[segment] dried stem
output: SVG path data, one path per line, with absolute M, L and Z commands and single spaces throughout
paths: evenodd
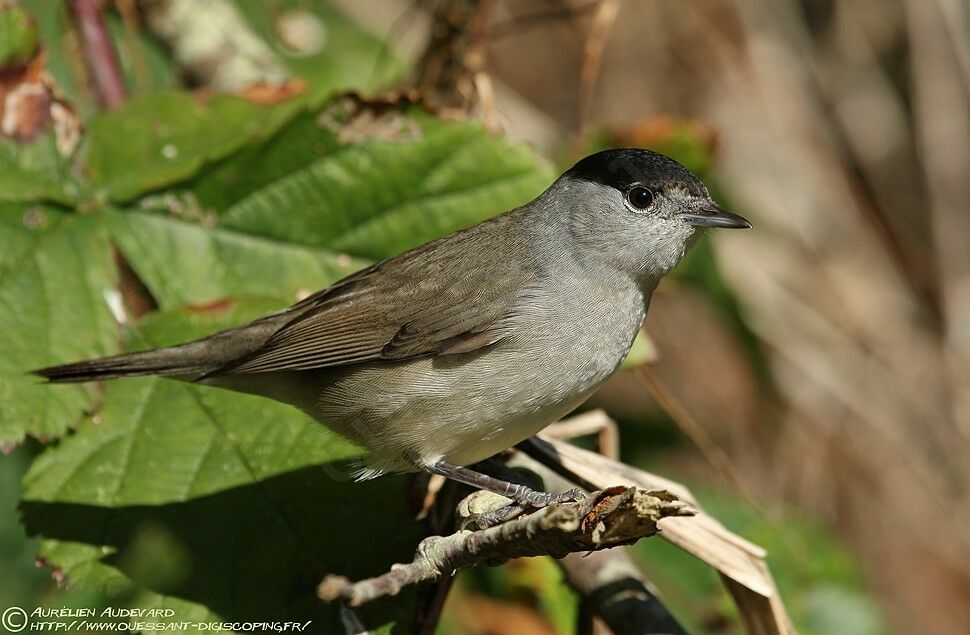
M 667 387 L 645 366 L 640 366 L 639 371 L 651 395 L 679 428 L 686 435 L 718 473 L 739 492 L 755 507 L 753 499 L 744 486 L 728 456 L 711 438 L 705 429 Z
M 589 34 L 584 47 L 584 57 L 579 80 L 579 101 L 578 136 L 582 139 L 585 135 L 595 86 L 599 73 L 609 34 L 619 12 L 619 2 L 615 0 L 601 0 L 595 12 Z
M 543 435 L 566 440 L 589 435 L 596 435 L 597 445 L 597 451 L 604 456 L 619 461 L 620 453 L 619 445 L 620 441 L 617 424 L 602 410 L 591 410 L 552 424 L 543 430 Z
M 561 6 L 556 5 L 544 7 L 525 13 L 518 14 L 509 19 L 494 25 L 491 30 L 490 39 L 496 40 L 532 27 L 548 23 L 555 20 L 574 19 L 596 10 L 600 5 L 599 0 L 595 0 L 576 6 L 565 4 Z
M 653 489 L 658 488 L 672 492 L 681 500 L 690 503 L 696 512 L 691 518 L 668 518 L 661 521 L 661 537 L 683 549 L 718 570 L 739 607 L 750 632 L 771 635 L 791 635 L 795 632 L 769 570 L 764 562 L 765 551 L 723 527 L 718 521 L 700 509 L 690 491 L 681 484 L 555 439 L 540 437 L 533 439 L 532 450 L 546 454 L 544 464 L 557 463 L 563 473 L 572 472 L 581 480 L 601 487 L 608 483 L 616 483 Z
M 463 114 L 471 111 L 483 97 L 492 98 L 488 91 L 484 96 L 479 93 L 480 86 L 490 87 L 486 78 L 488 29 L 495 0 L 442 0 L 433 8 L 431 38 L 416 67 L 413 85 L 430 104 L 443 111 L 452 111 Z M 486 111 L 494 111 L 492 104 L 484 104 Z

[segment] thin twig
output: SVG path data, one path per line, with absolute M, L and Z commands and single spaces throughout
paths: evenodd
M 104 20 L 101 7 L 97 0 L 70 0 L 70 6 L 82 40 L 82 49 L 93 78 L 99 101 L 104 108 L 114 108 L 126 100 L 128 94 L 113 43 Z
M 499 39 L 523 30 L 549 22 L 553 20 L 570 19 L 582 16 L 595 10 L 600 4 L 600 0 L 594 0 L 578 6 L 565 5 L 561 6 L 548 6 L 526 13 L 519 14 L 507 20 L 498 23 L 492 27 L 490 36 L 492 40 Z
M 745 497 L 752 507 L 756 507 L 752 497 L 746 490 L 727 454 L 715 443 L 704 428 L 687 409 L 651 371 L 647 366 L 640 366 L 639 372 L 654 399 L 698 449 L 705 458 L 728 483 Z
M 141 18 L 137 4 L 137 0 L 114 0 L 115 7 L 124 25 L 124 31 L 122 43 L 123 49 L 130 61 L 131 71 L 134 81 L 136 93 L 148 89 L 150 80 L 150 73 L 145 55 L 139 41 L 142 30 Z
M 543 431 L 544 435 L 566 440 L 589 435 L 596 435 L 598 452 L 607 457 L 619 461 L 620 452 L 619 443 L 619 431 L 615 422 L 603 411 L 598 409 L 585 412 L 547 426 Z
M 112 39 L 106 25 L 100 4 L 97 0 L 71 0 L 70 7 L 80 34 L 82 51 L 95 86 L 95 91 L 99 102 L 103 108 L 110 109 L 120 105 L 127 99 L 128 94 Z M 136 317 L 158 307 L 148 289 L 133 270 L 119 249 L 113 245 L 112 249 L 119 276 L 118 286 L 129 313 Z
M 692 509 L 667 491 L 618 487 L 595 492 L 581 501 L 553 505 L 494 527 L 475 531 L 461 530 L 449 536 L 433 536 L 421 541 L 412 563 L 396 565 L 384 575 L 354 583 L 341 576 L 327 576 L 318 589 L 319 596 L 326 601 L 341 600 L 353 608 L 382 597 L 396 595 L 404 587 L 451 576 L 456 570 L 481 564 L 496 564 L 515 558 L 547 555 L 562 557 L 570 553 L 592 551 L 634 542 L 657 532 L 657 522 L 666 517 L 692 515 Z M 495 497 L 483 514 L 507 503 L 507 499 Z
M 599 73 L 609 33 L 615 21 L 619 11 L 619 0 L 601 0 L 595 12 L 589 34 L 584 47 L 584 58 L 580 74 L 579 89 L 578 136 L 582 139 L 585 135 L 588 122 L 594 89 Z

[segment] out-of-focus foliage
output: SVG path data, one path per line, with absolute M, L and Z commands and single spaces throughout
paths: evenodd
M 20 3 L 35 19 L 41 43 L 46 51 L 46 67 L 68 99 L 83 115 L 90 116 L 97 111 L 96 101 L 90 87 L 67 3 L 41 0 L 25 0 Z M 163 46 L 143 31 L 126 27 L 118 14 L 109 12 L 104 15 L 112 34 L 127 86 L 135 94 L 159 91 L 178 87 L 178 70 L 166 53 Z
M 17 7 L 0 13 L 0 64 L 6 64 L 23 60 L 29 58 L 36 48 L 38 41 L 36 29 L 32 28 L 30 24 L 31 18 L 29 12 Z
M 271 3 L 233 0 L 236 5 L 256 31 L 277 52 L 294 75 L 306 80 L 315 94 L 325 94 L 335 89 L 348 90 L 366 90 L 386 85 L 401 77 L 405 67 L 395 55 L 389 44 L 364 33 L 360 28 L 326 2 L 309 3 L 304 0 L 283 0 Z

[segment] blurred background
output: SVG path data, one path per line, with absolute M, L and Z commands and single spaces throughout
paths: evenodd
M 622 459 L 689 485 L 713 515 L 740 534 L 763 546 L 795 623 L 803 633 L 970 633 L 970 38 L 970 8 L 960 0 L 492 0 L 345 0 L 188 3 L 160 0 L 102 2 L 132 92 L 185 86 L 237 93 L 259 83 L 272 86 L 273 99 L 289 90 L 419 88 L 445 116 L 468 114 L 530 145 L 560 168 L 601 147 L 627 145 L 653 148 L 673 156 L 704 177 L 723 205 L 751 219 L 755 229 L 709 236 L 656 294 L 645 326 L 651 345 L 649 365 L 619 373 L 589 402 L 619 421 Z M 578 605 L 551 561 L 535 559 L 461 574 L 444 610 L 441 633 L 572 633 Z M 710 569 L 655 539 L 632 548 L 638 562 L 691 632 L 740 633 L 729 598 Z M 19 479 L 37 445 L 19 448 L 0 462 L 0 559 L 0 604 L 28 604 L 53 593 L 50 574 L 33 566 L 34 549 L 15 519 Z M 82 116 L 98 105 L 78 53 L 76 29 L 61 2 L 19 2 L 35 14 L 56 83 Z M 234 68 L 195 59 L 186 23 L 253 53 Z M 366 34 L 368 46 L 350 39 L 350 31 Z M 255 44 L 226 34 L 249 33 Z

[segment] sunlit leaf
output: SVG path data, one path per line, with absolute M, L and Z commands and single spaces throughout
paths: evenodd
M 0 139 L 0 202 L 52 202 L 67 205 L 74 203 L 80 191 L 80 186 L 68 172 L 67 162 L 58 154 L 52 134 L 45 134 L 33 142 L 25 144 L 6 139 Z
M 167 92 L 134 99 L 115 110 L 95 116 L 90 123 L 84 158 L 85 168 L 97 195 L 116 201 L 124 201 L 190 177 L 207 163 L 224 157 L 250 142 L 268 137 L 303 107 L 303 100 L 297 99 L 272 107 L 260 106 L 235 97 L 217 96 L 207 101 L 183 92 Z
M 115 337 L 116 327 L 106 300 L 117 284 L 107 234 L 98 219 L 67 214 L 48 207 L 0 204 L 0 319 L 0 433 L 0 443 L 18 442 L 26 434 L 49 438 L 58 436 L 79 420 L 84 412 L 94 404 L 96 392 L 92 386 L 69 386 L 55 392 L 27 372 L 33 369 L 59 362 L 109 353 L 116 345 Z
M 332 250 L 285 242 L 217 226 L 208 230 L 198 224 L 170 217 L 142 212 L 113 213 L 109 220 L 112 234 L 130 263 L 163 308 L 209 302 L 236 296 L 262 296 L 280 298 L 284 306 L 295 302 L 299 296 L 316 290 L 362 267 L 366 262 Z
M 324 157 L 250 194 L 219 216 L 220 225 L 281 240 L 330 247 L 355 255 L 377 259 L 395 254 L 433 238 L 470 225 L 495 214 L 528 202 L 551 182 L 551 173 L 525 146 L 513 145 L 472 123 L 446 123 L 419 116 L 420 129 L 415 138 L 392 141 L 367 141 Z

